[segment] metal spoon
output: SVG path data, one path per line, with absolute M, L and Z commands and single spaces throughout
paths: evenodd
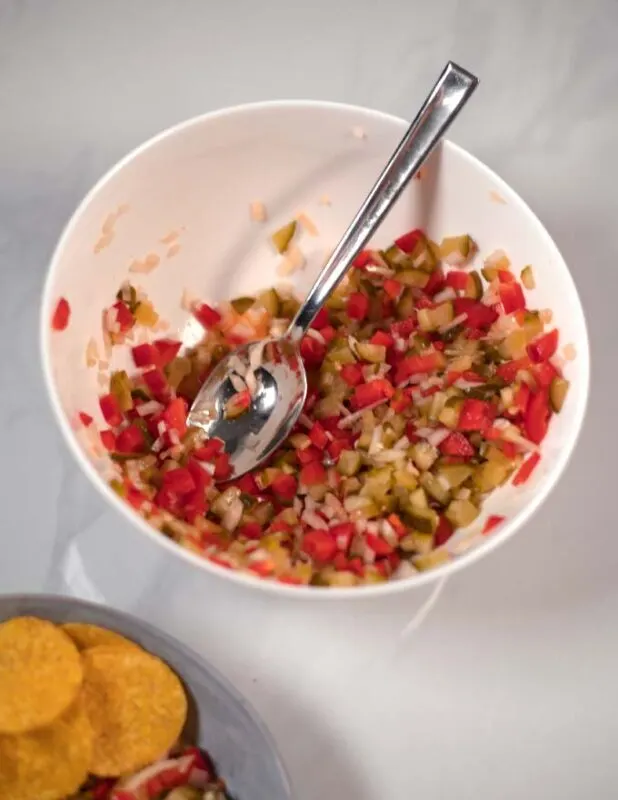
M 204 383 L 190 410 L 187 423 L 203 429 L 209 437 L 221 438 L 230 457 L 233 478 L 251 470 L 268 457 L 288 436 L 300 415 L 307 394 L 307 377 L 299 351 L 299 344 L 317 313 L 340 281 L 356 256 L 376 230 L 408 182 L 418 171 L 476 88 L 479 79 L 453 63 L 449 62 L 374 186 L 320 274 L 284 336 L 242 346 L 220 362 Z M 237 391 L 236 387 L 250 369 L 256 377 L 250 408 L 232 420 L 225 416 L 226 403 Z

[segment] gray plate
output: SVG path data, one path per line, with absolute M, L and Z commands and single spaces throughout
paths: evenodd
M 136 618 L 112 609 L 75 599 L 49 595 L 0 595 L 0 621 L 16 616 L 32 615 L 58 623 L 76 621 L 100 625 L 124 635 L 167 662 L 185 682 L 193 707 L 189 715 L 188 725 L 192 728 L 198 744 L 210 753 L 219 773 L 226 781 L 230 795 L 236 800 L 291 800 L 290 784 L 272 738 L 247 701 L 214 669 L 205 663 L 194 653 L 179 642 Z

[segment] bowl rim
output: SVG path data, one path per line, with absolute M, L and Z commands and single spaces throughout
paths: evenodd
M 481 546 L 473 548 L 437 567 L 409 578 L 353 587 L 321 587 L 288 585 L 223 567 L 182 547 L 163 536 L 127 505 L 101 478 L 93 465 L 79 447 L 56 391 L 51 360 L 49 322 L 55 274 L 66 244 L 94 197 L 127 165 L 146 151 L 187 130 L 221 118 L 285 109 L 333 111 L 358 114 L 366 119 L 379 120 L 399 129 L 403 135 L 410 122 L 398 116 L 367 107 L 339 102 L 304 99 L 283 99 L 244 103 L 218 109 L 192 117 L 165 129 L 134 148 L 104 173 L 84 197 L 67 222 L 58 240 L 49 263 L 43 290 L 39 318 L 40 350 L 45 384 L 57 422 L 73 456 L 96 488 L 132 525 L 175 556 L 217 578 L 230 581 L 247 589 L 258 589 L 268 594 L 300 599 L 339 600 L 359 600 L 396 594 L 423 586 L 450 576 L 487 555 L 526 525 L 551 493 L 568 465 L 580 437 L 589 397 L 590 379 L 590 355 L 588 330 L 583 307 L 575 282 L 559 249 L 542 222 L 517 192 L 490 168 L 466 150 L 448 139 L 443 139 L 440 145 L 454 152 L 493 182 L 500 194 L 530 217 L 549 251 L 553 251 L 557 265 L 562 269 L 577 299 L 581 313 L 583 332 L 582 340 L 577 342 L 577 360 L 582 365 L 581 390 L 572 433 L 561 450 L 547 479 L 546 485 L 515 517 L 505 521 Z
M 170 648 L 201 671 L 206 673 L 244 710 L 269 749 L 283 787 L 289 799 L 293 798 L 293 789 L 290 777 L 283 761 L 274 737 L 250 701 L 214 666 L 201 655 L 174 636 L 135 615 L 108 605 L 94 602 L 67 595 L 48 593 L 11 593 L 0 595 L 0 605 L 6 602 L 18 604 L 37 602 L 52 610 L 66 604 L 81 609 L 110 615 L 112 625 L 117 621 L 135 627 L 137 633 L 144 633 L 156 640 L 161 640 Z M 0 615 L 0 624 L 6 619 Z M 162 657 L 156 652 L 151 653 L 158 657 Z M 43 613 L 40 618 L 45 618 Z

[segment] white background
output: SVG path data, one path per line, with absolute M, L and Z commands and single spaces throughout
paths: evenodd
M 618 583 L 618 531 L 616 527 L 616 321 L 618 258 L 617 124 L 618 120 L 618 2 L 614 0 L 521 2 L 370 0 L 263 0 L 0 0 L 0 443 L 0 591 L 61 591 L 98 599 L 138 613 L 185 640 L 219 666 L 258 708 L 276 737 L 300 799 L 421 800 L 610 799 L 618 796 L 615 765 Z M 348 101 L 410 117 L 447 59 L 453 58 L 483 79 L 472 106 L 456 124 L 452 137 L 496 170 L 527 200 L 553 234 L 575 276 L 588 315 L 593 355 L 593 385 L 587 423 L 574 458 L 561 483 L 534 521 L 498 552 L 449 581 L 424 622 L 406 631 L 417 600 L 391 599 L 375 604 L 279 604 L 209 579 L 183 563 L 163 563 L 157 550 L 106 508 L 71 459 L 54 425 L 43 389 L 37 343 L 38 303 L 47 261 L 62 226 L 89 186 L 126 151 L 167 125 L 214 108 L 251 100 L 300 97 Z

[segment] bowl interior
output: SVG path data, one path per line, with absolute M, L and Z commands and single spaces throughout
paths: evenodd
M 216 301 L 281 283 L 268 234 L 303 211 L 319 229 L 316 237 L 303 232 L 299 241 L 307 266 L 291 278 L 301 292 L 309 286 L 405 130 L 404 121 L 363 109 L 319 103 L 292 102 L 261 104 L 211 114 L 177 127 L 149 142 L 116 166 L 91 192 L 69 224 L 53 259 L 42 311 L 43 354 L 49 386 L 63 428 L 86 471 L 113 502 L 145 530 L 151 530 L 105 486 L 109 464 L 101 451 L 92 453 L 92 442 L 77 423 L 77 412 L 86 411 L 103 427 L 97 401 L 100 376 L 113 368 L 130 366 L 127 349 L 115 348 L 112 365 L 107 365 L 101 342 L 101 311 L 112 302 L 121 283 L 129 278 L 146 292 L 172 333 L 191 344 L 200 331 L 180 302 L 185 290 L 207 301 Z M 552 308 L 564 344 L 573 343 L 578 356 L 564 367 L 572 388 L 562 413 L 555 418 L 544 445 L 542 462 L 524 488 L 506 487 L 493 494 L 476 523 L 449 541 L 450 563 L 431 574 L 418 575 L 398 584 L 420 583 L 458 567 L 504 540 L 532 513 L 556 481 L 573 448 L 582 423 L 588 388 L 588 344 L 583 312 L 570 273 L 551 238 L 523 201 L 486 167 L 448 141 L 435 152 L 419 180 L 413 180 L 374 240 L 379 247 L 413 227 L 423 227 L 433 239 L 469 232 L 481 247 L 477 262 L 499 247 L 507 252 L 517 273 L 527 264 L 533 265 L 537 288 L 529 294 L 531 307 Z M 48 321 L 59 296 L 67 297 L 73 310 L 68 330 L 52 333 Z M 504 515 L 508 520 L 489 537 L 479 534 L 489 514 Z M 263 201 L 269 215 L 266 222 L 251 221 L 248 207 L 252 201 Z M 87 367 L 86 348 L 93 339 L 101 356 L 98 365 Z M 159 265 L 149 274 L 129 271 L 149 259 Z M 166 547 L 180 549 L 153 533 Z M 392 591 L 384 586 L 359 591 Z M 278 591 L 303 591 L 277 586 Z M 205 568 L 223 571 L 207 562 Z
M 231 796 L 240 800 L 248 798 L 259 800 L 289 800 L 291 795 L 287 779 L 271 738 L 244 699 L 215 671 L 200 660 L 195 654 L 173 639 L 131 616 L 100 606 L 67 598 L 51 596 L 0 596 L 0 622 L 15 616 L 36 616 L 57 623 L 76 621 L 94 624 L 119 632 L 166 661 L 185 682 L 196 711 L 194 724 L 197 742 L 210 753 L 221 776 L 226 780 Z

